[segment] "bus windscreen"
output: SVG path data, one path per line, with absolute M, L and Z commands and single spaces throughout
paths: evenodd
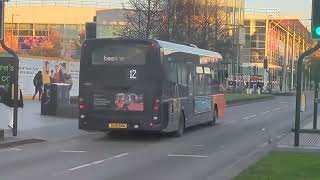
M 98 47 L 92 50 L 91 58 L 92 62 L 92 65 L 109 65 L 113 66 L 130 65 L 144 65 L 146 61 L 147 55 L 149 48 L 149 46 L 144 44 L 135 44 L 129 43 L 127 44 L 111 44 L 105 45 L 101 47 Z

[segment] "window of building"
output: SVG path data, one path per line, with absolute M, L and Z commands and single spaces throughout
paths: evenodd
M 18 29 L 18 25 L 15 23 L 6 23 L 5 25 L 5 29 Z
M 265 48 L 265 44 L 267 43 L 264 42 L 259 42 L 259 44 L 258 48 Z
M 32 30 L 33 28 L 33 24 L 19 24 L 19 29 L 21 29 L 28 30 L 28 29 Z
M 266 25 L 266 21 L 264 20 L 257 20 L 256 22 L 256 26 L 260 27 L 259 26 L 261 27 L 265 27 Z
M 64 25 L 62 24 L 50 24 L 52 25 L 48 25 L 48 29 L 50 30 L 54 30 L 63 31 L 64 29 Z
M 244 22 L 244 26 L 250 26 L 250 20 L 245 20 Z
M 36 24 L 35 26 L 35 30 L 48 30 L 48 25 L 46 24 Z
M 49 36 L 49 31 L 42 31 L 36 30 L 35 32 L 35 36 Z
M 13 33 L 14 36 L 18 36 L 18 31 L 17 30 L 7 29 L 6 28 L 5 33 Z
M 250 34 L 250 27 L 245 27 L 245 34 Z
M 265 34 L 266 32 L 266 28 L 264 27 L 256 27 L 256 33 Z
M 19 30 L 19 36 L 33 36 L 33 30 Z

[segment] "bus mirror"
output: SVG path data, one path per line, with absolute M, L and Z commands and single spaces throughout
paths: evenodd
M 196 67 L 196 73 L 199 74 L 203 74 L 204 72 L 204 71 L 202 67 Z

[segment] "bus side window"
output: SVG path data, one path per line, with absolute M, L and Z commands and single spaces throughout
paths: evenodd
M 165 54 L 167 55 L 163 55 L 162 59 L 163 67 L 164 71 L 165 83 L 163 86 L 164 96 L 171 97 L 175 94 L 175 86 L 177 82 L 177 67 L 175 62 L 174 61 L 173 57 L 171 57 L 171 54 Z
M 203 96 L 204 94 L 205 89 L 204 76 L 203 68 L 201 67 L 196 67 L 196 95 L 199 96 Z
M 180 97 L 185 96 L 189 95 L 188 94 L 188 72 L 187 65 L 185 63 L 181 62 L 179 63 L 177 63 L 177 69 L 178 69 L 177 71 L 178 77 L 179 93 Z
M 194 72 L 193 67 L 191 67 L 189 68 L 188 77 L 188 92 L 189 96 L 193 96 L 194 94 Z

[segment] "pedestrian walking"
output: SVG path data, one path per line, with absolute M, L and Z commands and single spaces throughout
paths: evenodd
M 42 71 L 39 71 L 35 76 L 33 80 L 33 83 L 35 87 L 35 91 L 34 95 L 32 99 L 34 100 L 37 94 L 39 93 L 39 102 L 41 99 L 42 92 L 43 82 L 43 78 Z

